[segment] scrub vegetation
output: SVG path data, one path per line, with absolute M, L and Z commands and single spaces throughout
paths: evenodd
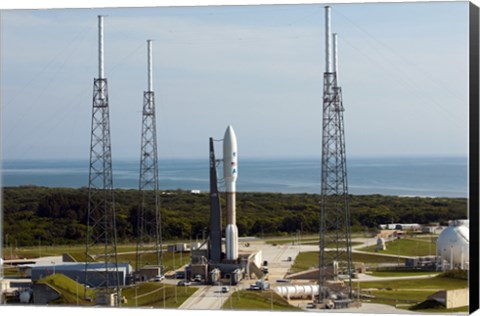
M 3 188 L 4 226 L 6 252 L 8 256 L 8 247 L 18 247 L 48 245 L 76 245 L 84 243 L 86 230 L 88 198 L 88 188 L 53 188 L 29 186 Z M 314 194 L 248 193 L 240 191 L 237 195 L 237 224 L 240 236 L 256 236 L 260 237 L 277 236 L 292 236 L 300 232 L 304 234 L 318 233 L 320 195 Z M 374 231 L 379 224 L 395 222 L 427 224 L 431 222 L 438 222 L 446 224 L 448 220 L 465 218 L 467 213 L 467 198 L 438 198 L 404 197 L 373 195 L 355 195 L 350 197 L 352 232 Z M 193 194 L 189 191 L 175 190 L 163 192 L 160 197 L 164 240 L 190 240 L 208 232 L 210 203 L 208 193 Z M 116 189 L 115 198 L 117 217 L 117 232 L 119 243 L 126 244 L 134 242 L 139 197 L 138 190 Z M 147 221 L 154 222 L 153 206 L 146 210 Z M 147 202 L 147 206 L 154 204 L 152 199 Z

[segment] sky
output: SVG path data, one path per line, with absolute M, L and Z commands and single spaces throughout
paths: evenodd
M 144 92 L 147 88 L 147 39 L 153 39 L 153 77 L 156 100 L 158 149 L 160 158 L 207 158 L 209 137 L 221 140 L 228 125 L 232 125 L 237 136 L 239 156 L 255 158 L 321 157 L 322 94 L 325 65 L 324 4 L 301 5 L 286 5 L 30 10 L 1 10 L 0 15 L 0 86 L 2 159 L 89 159 L 93 85 L 97 72 L 97 15 L 105 15 L 105 73 L 108 81 L 112 150 L 112 159 L 135 159 L 140 157 L 141 112 Z M 332 27 L 339 37 L 339 80 L 343 93 L 346 146 L 347 156 L 423 156 L 468 155 L 468 2 L 426 3 L 332 4 Z

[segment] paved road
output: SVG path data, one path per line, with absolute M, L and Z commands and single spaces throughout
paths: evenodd
M 263 261 L 264 260 L 268 261 L 269 274 L 268 275 L 268 280 L 272 283 L 279 279 L 283 279 L 285 275 L 291 267 L 295 259 L 299 252 L 300 247 L 293 245 L 280 245 L 274 246 L 270 244 L 257 243 L 250 246 L 250 248 L 263 251 L 262 252 Z M 291 256 L 291 261 L 287 260 Z
M 411 256 L 406 256 L 400 255 L 379 253 L 362 251 L 357 249 L 360 249 L 370 245 L 376 244 L 376 238 L 356 238 L 351 240 L 353 241 L 351 242 L 360 242 L 363 244 L 352 246 L 352 253 L 356 253 L 374 255 L 389 257 L 396 258 L 415 258 Z M 302 252 L 319 251 L 319 249 L 318 245 L 301 245 L 297 246 L 292 246 L 294 247 L 298 247 Z
M 179 307 L 179 309 L 196 310 L 211 310 L 220 309 L 221 307 L 234 291 L 234 287 L 232 287 L 229 293 L 221 293 L 221 286 L 201 286 L 196 292 Z
M 4 263 L 6 265 L 14 265 L 29 264 L 31 265 L 32 263 L 36 265 L 47 265 L 62 264 L 63 262 L 63 257 L 61 256 L 48 256 L 46 257 L 35 258 L 29 259 L 21 259 L 5 260 Z
M 284 278 L 284 277 L 291 267 L 295 259 L 299 252 L 312 251 L 318 251 L 318 245 L 296 245 L 286 244 L 273 246 L 273 245 L 255 241 L 250 243 L 249 250 L 261 250 L 263 259 L 267 261 L 269 269 L 268 280 L 271 286 L 284 285 L 283 283 L 277 283 L 276 281 Z M 205 310 L 211 310 L 220 309 L 223 305 L 236 290 L 249 287 L 253 280 L 243 280 L 239 285 L 230 287 L 229 293 L 221 293 L 221 286 L 200 286 L 198 291 L 195 293 L 178 308 L 182 309 Z M 367 313 L 371 312 L 376 313 L 380 312 L 385 313 L 394 312 L 399 314 L 405 312 L 386 305 L 372 304 L 363 304 L 366 306 L 356 309 L 342 310 L 342 312 L 353 313 Z M 404 277 L 389 278 L 383 277 L 375 277 L 362 274 L 359 278 L 364 281 L 399 279 L 428 278 L 432 276 Z M 351 248 L 360 248 L 377 241 L 375 238 L 360 238 L 353 241 L 362 242 L 362 245 L 358 245 Z M 351 249 L 355 252 L 361 252 L 357 250 Z M 291 262 L 287 259 L 291 257 Z
M 372 276 L 367 274 L 359 273 L 358 276 L 358 281 L 362 282 L 375 281 L 384 281 L 399 280 L 420 279 L 425 279 L 435 277 L 439 275 L 438 273 L 428 275 L 410 276 L 389 277 L 380 277 Z
M 375 255 L 387 257 L 396 258 L 410 259 L 415 257 L 410 256 L 398 255 L 381 253 L 371 252 L 356 250 L 352 248 L 352 253 L 366 254 L 369 255 Z
M 353 241 L 351 242 L 362 243 L 357 245 L 352 246 L 352 249 L 356 249 L 363 248 L 368 246 L 375 245 L 377 242 L 377 238 L 373 237 L 374 238 L 370 238 L 358 237 L 359 238 L 354 238 L 350 241 Z
M 299 247 L 290 245 L 281 245 L 275 246 L 261 242 L 252 242 L 249 249 L 261 250 L 263 259 L 267 261 L 269 269 L 268 280 L 274 286 L 277 279 L 283 279 L 290 268 L 299 252 Z M 230 290 L 229 293 L 221 293 L 221 286 L 203 286 L 180 306 L 180 309 L 194 309 L 203 310 L 207 309 L 211 310 L 216 309 L 220 309 L 223 305 L 236 290 L 244 288 L 248 288 L 253 281 L 251 280 L 243 280 L 238 286 L 229 286 Z M 287 259 L 291 257 L 291 262 Z
M 332 310 L 321 310 L 321 313 L 360 313 L 368 315 L 377 314 L 408 314 L 412 315 L 421 314 L 417 311 L 411 311 L 402 309 L 398 309 L 393 306 L 380 304 L 368 303 L 362 303 L 362 306 L 355 308 L 351 308 Z M 316 309 L 306 309 L 307 311 L 312 312 L 320 312 Z M 301 304 L 299 307 L 303 307 Z

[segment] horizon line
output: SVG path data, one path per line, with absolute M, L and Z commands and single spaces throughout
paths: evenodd
M 469 154 L 450 153 L 440 154 L 425 154 L 414 153 L 410 154 L 359 154 L 347 156 L 347 161 L 350 159 L 377 159 L 410 158 L 469 158 Z M 302 160 L 321 159 L 321 155 L 302 155 L 294 156 L 290 155 L 280 156 L 276 155 L 256 156 L 246 155 L 248 156 L 242 156 L 241 159 L 250 160 L 293 160 L 297 159 Z M 21 157 L 10 157 L 8 158 L 0 158 L 0 163 L 4 161 L 89 161 L 88 157 L 81 158 L 67 157 L 27 157 L 29 158 Z M 208 160 L 208 156 L 201 156 L 193 155 L 191 156 L 170 156 L 158 157 L 158 160 Z M 136 160 L 140 161 L 139 157 L 120 156 L 122 157 L 113 157 L 113 161 L 132 161 Z

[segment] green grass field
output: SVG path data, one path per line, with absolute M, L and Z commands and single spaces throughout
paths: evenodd
M 62 246 L 50 246 L 28 247 L 21 248 L 15 249 L 5 249 L 4 251 L 6 255 L 15 257 L 20 258 L 28 258 L 26 259 L 37 258 L 47 256 L 59 256 L 65 253 L 69 254 L 76 260 L 80 262 L 85 262 L 85 245 L 84 245 Z M 127 244 L 123 245 L 118 245 L 117 248 L 119 253 L 128 252 L 135 252 L 136 248 L 135 244 Z M 104 253 L 103 246 L 96 246 L 92 248 L 91 253 L 96 253 L 100 254 Z
M 169 285 L 158 282 L 149 282 L 143 283 L 122 290 L 122 294 L 128 301 L 121 306 L 128 307 L 149 307 L 164 308 L 162 307 L 171 308 L 177 308 L 194 293 L 197 291 L 197 288 L 191 287 L 178 287 L 174 285 Z
M 84 287 L 80 284 L 61 274 L 54 274 L 38 281 L 39 284 L 48 284 L 61 293 L 61 297 L 50 303 L 56 305 L 77 305 L 78 301 L 78 305 L 87 306 L 94 305 L 94 303 L 83 299 L 84 297 Z M 94 298 L 95 296 L 95 291 L 91 289 L 87 289 L 87 297 Z
M 175 253 L 169 252 L 163 252 L 163 264 L 165 268 L 165 272 L 170 271 L 173 269 L 176 269 L 186 264 L 190 261 L 190 252 L 181 253 L 179 252 Z M 140 266 L 147 265 L 156 265 L 157 261 L 156 254 L 154 253 L 145 253 L 140 256 Z M 136 253 L 130 253 L 128 254 L 119 254 L 118 257 L 119 262 L 127 262 L 131 264 L 135 268 Z
M 435 301 L 429 300 L 430 301 L 425 301 L 421 303 L 411 307 L 409 309 L 414 311 L 432 313 L 442 314 L 447 312 L 454 313 L 468 313 L 470 307 L 466 306 L 456 308 L 448 309 L 447 309 L 440 303 Z
M 22 248 L 11 252 L 19 258 L 37 258 L 41 256 L 59 256 L 65 253 L 67 253 L 73 257 L 76 261 L 81 262 L 85 260 L 85 245 L 78 245 L 74 246 L 48 246 L 28 248 Z M 163 263 L 165 267 L 165 271 L 169 271 L 175 268 L 176 269 L 189 262 L 190 258 L 190 252 L 182 253 L 176 252 L 174 257 L 173 253 L 163 251 Z M 118 262 L 129 263 L 135 268 L 136 252 L 136 245 L 132 244 L 118 245 Z M 145 253 L 140 256 L 140 265 L 155 265 L 157 261 L 155 253 Z M 101 246 L 96 246 L 92 252 L 93 253 L 101 253 L 102 251 Z M 103 261 L 102 257 L 98 257 L 97 261 Z M 12 271 L 13 275 L 18 273 Z
M 414 310 L 419 312 L 440 313 L 445 313 L 468 312 L 468 306 L 451 309 L 447 309 L 440 304 L 438 304 L 433 307 L 429 307 L 417 308 L 417 306 L 421 306 L 427 300 L 429 296 L 438 291 L 426 290 L 386 290 L 379 290 L 377 291 L 371 291 L 367 293 L 375 296 L 375 298 L 363 301 L 366 302 L 396 306 L 397 308 Z
M 294 263 L 291 268 L 290 273 L 294 273 L 310 269 L 311 268 L 318 267 L 319 263 L 319 251 L 313 252 L 301 252 L 296 258 Z M 371 264 L 385 263 L 388 262 L 395 263 L 400 262 L 400 264 L 404 264 L 406 259 L 399 259 L 392 257 L 387 257 L 379 255 L 373 254 L 368 254 L 352 253 L 352 260 L 355 262 L 363 262 Z
M 297 241 L 290 237 L 265 239 L 265 243 L 269 244 L 278 245 L 292 244 L 293 245 L 297 244 L 306 245 L 318 245 L 319 241 L 319 236 L 305 236 L 299 241 Z M 356 242 L 351 242 L 351 246 L 361 245 L 360 244 L 362 243 Z M 333 247 L 334 247 L 334 244 L 329 244 L 326 248 Z
M 370 300 L 371 303 L 385 304 L 395 306 L 399 304 L 403 305 L 407 308 L 416 304 L 420 303 L 424 301 L 431 295 L 437 291 L 431 290 L 421 290 L 417 291 L 407 290 L 376 290 L 374 291 L 362 291 L 363 294 L 369 294 L 375 296 L 375 298 Z
M 386 250 L 376 251 L 376 245 L 365 247 L 358 250 L 381 254 L 386 254 L 408 256 L 420 256 L 435 255 L 436 251 L 436 240 L 429 238 L 406 238 L 404 239 L 397 239 L 392 241 L 386 242 Z
M 439 276 L 435 277 L 422 279 L 396 280 L 385 280 L 364 282 L 360 282 L 360 287 L 363 288 L 389 289 L 396 290 L 407 290 L 411 289 L 418 290 L 436 290 L 434 291 L 442 290 L 459 289 L 468 287 L 468 281 L 466 280 L 457 279 Z M 357 280 L 351 280 L 355 283 L 354 288 L 356 288 Z
M 367 301 L 372 303 L 385 304 L 395 306 L 399 303 L 405 310 L 425 301 L 431 295 L 440 290 L 460 289 L 468 287 L 468 280 L 459 278 L 439 276 L 423 279 L 399 280 L 383 280 L 364 282 L 359 282 L 354 279 L 352 281 L 352 286 L 355 292 L 359 286 L 363 294 L 373 295 L 376 297 Z M 290 272 L 292 273 L 306 270 L 313 267 L 318 266 L 319 252 L 305 252 L 298 255 Z M 352 253 L 352 258 L 354 262 L 376 263 L 387 262 L 397 262 L 398 259 L 394 257 L 389 257 L 373 254 L 360 254 Z M 400 277 L 418 275 L 435 275 L 435 272 L 407 272 L 387 271 L 383 272 L 372 271 L 369 275 L 380 277 Z M 463 312 L 468 310 L 468 306 L 456 309 L 448 310 L 444 308 L 438 307 L 433 309 L 419 309 L 419 311 L 432 312 Z M 405 260 L 401 259 L 400 263 L 404 264 Z
M 229 299 L 226 300 L 222 307 L 223 310 L 262 310 L 285 311 L 299 311 L 302 309 L 289 305 L 287 301 L 271 290 L 265 291 L 254 291 L 242 290 L 232 294 Z
M 178 287 L 174 285 L 168 285 L 157 282 L 147 282 L 137 285 L 122 289 L 121 295 L 126 298 L 126 303 L 121 304 L 124 307 L 154 307 L 161 308 L 165 306 L 167 308 L 177 308 L 197 290 L 197 288 L 189 287 Z M 84 287 L 67 277 L 61 274 L 55 274 L 38 281 L 40 283 L 48 284 L 61 293 L 61 297 L 50 304 L 57 305 L 77 305 L 77 297 L 78 299 L 78 305 L 85 306 L 95 305 L 94 303 L 83 299 L 84 293 Z M 87 289 L 87 296 L 91 298 L 95 298 L 95 291 L 92 289 Z
M 377 277 L 399 277 L 412 276 L 429 275 L 433 275 L 438 274 L 438 272 L 426 271 L 370 271 L 372 272 L 368 272 L 368 274 Z
M 426 301 L 429 296 L 441 290 L 461 289 L 468 287 L 468 280 L 446 277 L 440 275 L 435 277 L 423 279 L 399 280 L 391 280 L 367 282 L 360 282 L 353 280 L 352 285 L 353 289 L 357 290 L 359 286 L 362 294 L 374 295 L 374 298 L 367 301 L 374 303 L 396 306 L 398 303 L 402 309 L 412 309 Z M 464 307 L 448 310 L 440 306 L 435 306 L 435 308 L 420 308 L 415 310 L 427 312 L 438 312 L 442 313 L 449 312 L 460 312 L 467 311 L 469 307 Z
M 301 238 L 303 239 L 299 241 L 295 241 L 291 238 L 285 238 L 269 239 L 265 240 L 265 243 L 268 244 L 280 245 L 291 244 L 302 244 L 318 242 L 318 237 L 314 237 L 310 238 Z

